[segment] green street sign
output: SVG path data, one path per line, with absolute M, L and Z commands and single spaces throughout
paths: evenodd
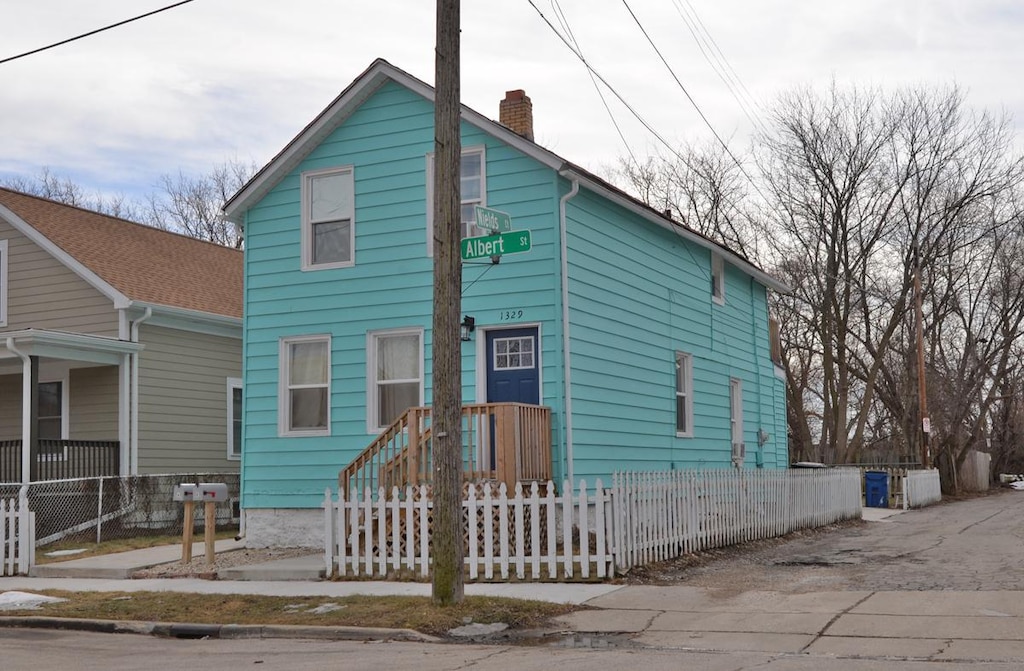
M 510 215 L 504 212 L 479 206 L 475 206 L 476 222 L 476 226 L 483 229 L 495 232 L 506 232 L 511 230 L 511 219 Z
M 512 231 L 495 235 L 462 239 L 461 244 L 461 256 L 463 260 L 469 260 L 530 251 L 532 244 L 531 234 L 529 230 L 521 231 Z

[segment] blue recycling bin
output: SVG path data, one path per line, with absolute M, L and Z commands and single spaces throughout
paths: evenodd
M 865 502 L 867 507 L 884 508 L 888 508 L 888 473 L 877 471 L 867 471 L 865 474 Z

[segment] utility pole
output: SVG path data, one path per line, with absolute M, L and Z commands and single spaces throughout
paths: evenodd
M 923 327 L 923 317 L 920 276 L 921 270 L 918 245 L 915 240 L 913 252 L 914 256 L 914 285 L 918 380 L 918 395 L 922 434 L 921 459 L 923 468 L 930 468 L 930 419 L 928 414 L 927 405 Z
M 432 594 L 434 603 L 444 606 L 460 603 L 464 596 L 462 523 L 461 346 L 459 327 L 461 308 L 461 219 L 460 176 L 461 151 L 460 118 L 460 0 L 436 0 L 434 198 L 434 274 L 432 352 L 433 371 L 432 398 L 433 518 L 431 555 L 433 559 Z

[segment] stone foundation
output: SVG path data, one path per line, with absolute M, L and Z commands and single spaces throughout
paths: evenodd
M 280 547 L 299 547 L 322 548 L 324 544 L 324 511 L 319 508 L 314 509 L 246 509 L 245 538 L 246 547 L 253 548 Z

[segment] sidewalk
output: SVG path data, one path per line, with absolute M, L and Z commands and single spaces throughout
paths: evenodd
M 561 634 L 586 642 L 619 641 L 646 648 L 730 652 L 745 651 L 789 655 L 826 655 L 847 658 L 944 661 L 1024 661 L 1024 591 L 823 591 L 794 594 L 768 590 L 738 592 L 678 585 L 663 586 L 580 583 L 472 583 L 465 586 L 465 594 L 510 597 L 589 606 L 558 619 Z M 352 595 L 431 595 L 430 583 L 363 581 L 338 582 L 319 579 L 247 579 L 241 580 L 161 579 L 125 580 L 110 576 L 125 576 L 142 567 L 180 559 L 181 546 L 167 546 L 39 566 L 32 577 L 0 578 L 0 592 L 57 589 L 71 591 L 153 591 L 210 594 L 251 594 L 337 598 Z M 208 636 L 257 637 L 408 639 L 414 633 L 323 627 L 288 628 L 258 627 L 243 630 L 229 625 L 203 625 Z M 240 568 L 247 578 L 277 575 L 321 575 L 323 556 L 313 555 Z M 884 524 L 903 510 L 865 509 L 865 518 Z M 60 622 L 43 622 L 41 617 L 11 620 L 7 626 L 60 626 Z M 137 623 L 118 630 L 175 635 L 173 631 L 146 629 L 154 623 Z M 217 552 L 240 547 L 233 541 L 218 541 Z M 111 623 L 97 623 L 96 631 L 111 630 Z M 197 625 L 174 625 L 189 631 Z

